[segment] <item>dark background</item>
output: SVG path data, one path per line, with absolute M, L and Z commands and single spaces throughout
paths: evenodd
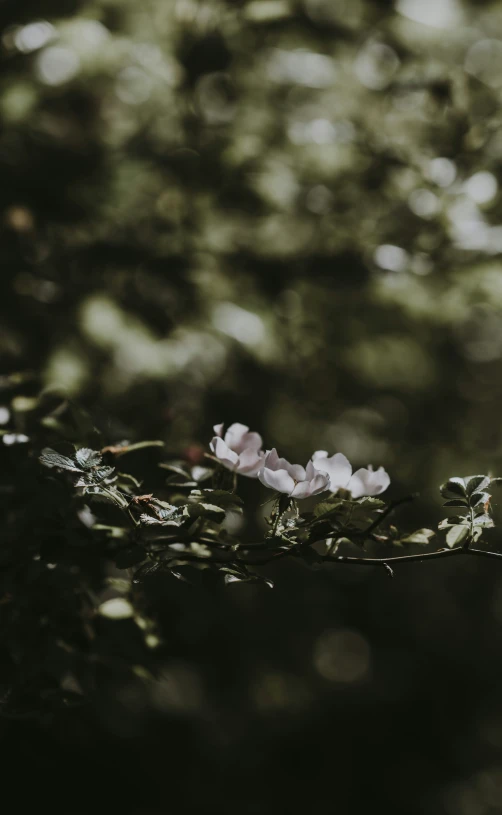
M 419 490 L 414 506 L 400 511 L 404 524 L 434 527 L 442 516 L 437 486 L 449 476 L 483 472 L 501 475 L 502 201 L 497 190 L 502 158 L 502 4 L 415 0 L 371 2 L 362 0 L 205 0 L 95 0 L 0 3 L 1 47 L 0 103 L 1 373 L 23 372 L 64 390 L 93 414 L 110 441 L 161 437 L 172 455 L 198 457 L 217 422 L 244 421 L 293 460 L 305 461 L 318 447 L 344 452 L 356 466 L 384 464 L 392 476 L 391 498 Z M 162 672 L 153 683 L 107 671 L 90 704 L 44 722 L 2 720 L 0 736 L 7 760 L 5 783 L 24 801 L 75 814 L 113 810 L 143 815 L 169 812 L 362 812 L 378 807 L 390 815 L 493 815 L 502 811 L 502 573 L 495 565 L 453 559 L 399 568 L 392 582 L 379 571 L 341 567 L 320 571 L 282 562 L 270 570 L 276 589 L 240 585 L 208 591 L 170 581 L 156 599 L 165 643 Z M 264 496 L 258 484 L 246 480 L 241 493 L 257 509 Z M 116 621 L 108 643 L 128 640 L 123 624 Z

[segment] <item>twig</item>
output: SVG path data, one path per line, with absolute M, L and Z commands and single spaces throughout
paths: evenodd
M 389 563 L 421 562 L 425 560 L 436 559 L 464 555 L 502 559 L 502 553 L 476 549 L 459 547 L 451 549 L 442 549 L 431 552 L 383 558 L 344 556 L 336 556 L 326 557 L 325 560 L 332 562 L 355 565 L 368 566 L 377 566 L 379 565 L 390 568 Z
M 416 498 L 416 494 L 411 494 L 409 495 L 391 502 L 381 513 L 362 533 L 367 536 L 373 532 L 382 522 L 383 520 L 399 506 L 404 503 L 410 502 Z

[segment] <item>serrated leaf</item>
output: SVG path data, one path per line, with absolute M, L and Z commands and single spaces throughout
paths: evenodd
M 316 519 L 322 519 L 336 513 L 342 506 L 342 501 L 322 501 L 314 507 L 313 514 Z
M 92 485 L 85 488 L 85 494 L 90 495 L 101 500 L 115 504 L 122 508 L 128 507 L 128 502 L 119 492 L 112 488 L 107 489 L 98 485 Z
M 116 470 L 112 467 L 100 467 L 84 473 L 80 476 L 75 484 L 76 487 L 80 487 L 98 484 L 113 475 Z
M 454 499 L 446 501 L 443 505 L 445 507 L 467 507 L 468 503 L 467 499 L 456 498 L 458 499 Z
M 162 521 L 171 520 L 175 514 L 179 511 L 179 508 L 173 505 L 166 507 L 157 507 L 157 513 L 159 517 Z
M 466 487 L 467 494 L 470 495 L 475 491 L 481 491 L 485 489 L 490 483 L 490 478 L 485 475 L 466 476 L 464 480 Z
M 214 504 L 220 507 L 234 506 L 236 505 L 241 506 L 243 503 L 242 499 L 237 494 L 221 489 L 204 489 L 200 491 L 200 496 L 209 500 L 211 504 Z
M 492 497 L 490 493 L 482 491 L 480 492 L 476 491 L 471 494 L 470 499 L 470 503 L 471 507 L 483 506 L 490 501 L 491 497 Z
M 82 470 L 72 459 L 58 453 L 54 450 L 50 448 L 44 448 L 38 460 L 45 466 L 53 469 L 54 467 L 74 472 L 82 472 Z
M 401 539 L 401 543 L 414 544 L 427 545 L 430 541 L 435 535 L 434 531 L 426 528 L 422 528 Z
M 377 498 L 373 496 L 366 496 L 359 499 L 356 499 L 356 503 L 361 506 L 363 506 L 372 510 L 381 508 L 385 506 L 385 502 L 381 499 Z
M 465 484 L 463 479 L 459 477 L 453 477 L 440 487 L 440 492 L 443 497 L 447 499 L 452 499 L 466 496 L 466 491 Z
M 75 454 L 75 458 L 79 465 L 85 470 L 87 470 L 97 466 L 101 463 L 102 457 L 100 453 L 89 448 L 79 448 Z
M 152 526 L 159 526 L 164 528 L 169 527 L 177 528 L 181 525 L 182 519 L 166 519 L 162 520 L 159 518 L 154 517 L 147 514 L 140 514 L 140 521 L 143 525 Z
M 463 542 L 467 537 L 469 533 L 469 528 L 465 525 L 453 525 L 449 530 L 446 536 L 446 541 L 447 545 L 451 548 Z
M 225 518 L 225 510 L 218 506 L 212 504 L 202 503 L 196 503 L 185 506 L 183 514 L 187 515 L 192 519 L 203 517 L 210 520 L 221 521 Z
M 144 525 L 148 525 L 152 526 L 156 525 L 161 526 L 163 522 L 158 518 L 149 515 L 145 513 L 140 515 L 140 520 Z
M 473 524 L 476 527 L 489 528 L 493 528 L 495 525 L 493 520 L 490 515 L 486 513 L 479 515 L 474 519 Z
M 469 525 L 469 520 L 467 516 L 454 515 L 456 516 L 451 516 L 444 519 L 438 524 L 438 529 L 445 529 L 455 525 Z
M 174 508 L 176 508 L 173 504 L 166 502 L 157 498 L 152 498 L 150 501 L 151 504 L 162 509 L 170 510 Z

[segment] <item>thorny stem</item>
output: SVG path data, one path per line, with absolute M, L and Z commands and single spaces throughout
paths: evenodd
M 382 558 L 368 557 L 342 556 L 337 555 L 325 556 L 320 560 L 326 562 L 357 566 L 378 566 L 384 568 L 389 577 L 393 577 L 393 570 L 390 564 L 401 563 L 420 562 L 428 560 L 458 556 L 463 555 L 499 559 L 502 559 L 502 553 L 470 548 L 457 547 L 452 549 L 442 549 L 432 552 Z M 295 556 L 299 553 L 297 546 L 272 553 L 268 558 L 257 560 L 239 557 L 236 560 L 246 566 L 264 566 L 275 560 L 290 556 Z M 183 553 L 179 559 L 186 560 L 213 563 L 232 563 L 232 557 L 217 557 L 203 558 L 191 553 Z
M 394 575 L 389 563 L 420 562 L 427 560 L 463 555 L 502 559 L 502 553 L 493 552 L 489 551 L 462 547 L 450 549 L 442 549 L 432 552 L 384 558 L 342 556 L 326 557 L 328 561 L 351 565 L 372 566 L 382 566 L 392 576 Z
M 383 568 L 389 577 L 393 577 L 394 573 L 390 564 L 415 562 L 464 555 L 498 559 L 502 559 L 502 553 L 470 548 L 472 540 L 474 513 L 471 507 L 471 525 L 469 538 L 463 546 L 451 549 L 445 548 L 432 552 L 384 557 L 361 557 L 336 554 L 337 544 L 335 537 L 302 543 L 296 541 L 288 546 L 271 552 L 268 556 L 256 560 L 251 554 L 253 550 L 265 548 L 269 545 L 268 541 L 245 545 L 240 544 L 234 554 L 235 560 L 246 566 L 264 566 L 274 561 L 285 557 L 301 555 L 302 550 L 314 543 L 326 542 L 327 550 L 324 556 L 320 556 L 319 563 L 325 562 L 357 566 L 378 566 Z M 409 495 L 390 503 L 368 527 L 360 533 L 360 537 L 373 538 L 372 534 L 385 518 L 399 506 L 414 499 L 416 495 Z M 218 556 L 202 557 L 193 553 L 184 552 L 179 558 L 183 560 L 220 564 L 231 563 L 233 559 L 229 551 Z M 281 503 L 282 495 L 277 502 L 272 529 L 273 536 L 277 535 L 281 519 L 289 507 L 289 499 L 284 507 Z

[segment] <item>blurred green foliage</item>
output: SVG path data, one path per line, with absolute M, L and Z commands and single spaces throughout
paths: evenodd
M 215 422 L 245 421 L 294 460 L 305 460 L 316 448 L 344 451 L 356 465 L 382 464 L 392 473 L 395 495 L 420 488 L 416 525 L 434 525 L 438 518 L 437 485 L 453 472 L 502 472 L 502 198 L 498 189 L 502 159 L 502 3 L 458 0 L 109 0 L 4 0 L 0 5 L 2 71 L 0 77 L 1 369 L 26 377 L 20 399 L 32 397 L 40 377 L 90 409 L 108 440 L 161 438 L 171 453 L 197 461 Z M 481 564 L 425 566 L 391 584 L 375 575 L 319 575 L 291 568 L 290 585 L 272 596 L 248 586 L 197 600 L 175 584 L 163 619 L 172 651 L 155 691 L 109 679 L 90 723 L 74 720 L 75 736 L 44 735 L 57 757 L 69 743 L 78 754 L 100 732 L 132 773 L 148 740 L 159 745 L 169 724 L 177 781 L 189 812 L 209 797 L 223 813 L 322 807 L 335 776 L 338 812 L 359 812 L 378 799 L 388 813 L 480 815 L 502 812 L 502 709 L 499 703 L 502 583 L 497 570 Z M 164 811 L 158 779 L 164 767 L 160 757 L 138 773 L 151 792 L 134 791 L 128 804 L 143 815 Z M 185 791 L 177 744 L 196 758 L 202 792 Z M 23 401 L 11 404 L 8 388 L 1 399 L 23 433 Z M 368 791 L 362 789 L 353 757 L 368 753 Z

